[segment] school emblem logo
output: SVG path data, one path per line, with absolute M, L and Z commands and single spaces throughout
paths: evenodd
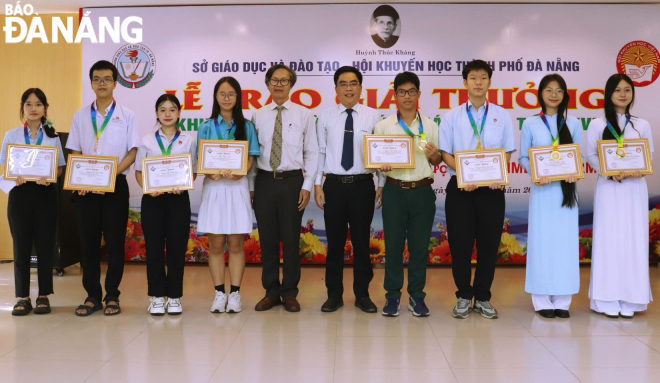
M 155 54 L 146 46 L 142 44 L 127 44 L 123 46 L 114 54 L 112 62 L 117 68 L 119 72 L 118 82 L 123 86 L 127 88 L 134 89 L 140 88 L 148 84 L 155 74 L 156 66 Z
M 616 63 L 618 73 L 628 75 L 633 81 L 635 87 L 644 87 L 650 85 L 657 79 L 660 74 L 660 52 L 651 44 L 647 42 L 638 40 L 626 44 L 620 51 L 617 56 Z

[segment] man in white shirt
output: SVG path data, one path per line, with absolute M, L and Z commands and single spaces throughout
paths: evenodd
M 105 242 L 108 255 L 108 266 L 105 282 L 106 295 L 103 299 L 106 303 L 105 315 L 115 315 L 120 313 L 119 302 L 119 285 L 123 276 L 124 260 L 124 250 L 129 203 L 129 191 L 126 177 L 129 167 L 134 163 L 139 143 L 139 138 L 136 118 L 133 112 L 114 101 L 113 92 L 117 84 L 118 70 L 112 63 L 103 60 L 94 64 L 89 72 L 92 88 L 96 96 L 95 102 L 79 110 L 75 113 L 66 146 L 74 154 L 117 157 L 118 161 L 117 173 L 114 192 L 110 193 L 78 191 L 75 200 L 77 222 L 81 239 L 81 264 L 83 272 L 83 283 L 88 295 L 84 304 L 77 308 L 76 315 L 87 316 L 102 308 L 102 290 L 100 282 L 100 253 L 102 236 Z
M 373 277 L 373 272 L 369 251 L 371 224 L 374 212 L 374 201 L 380 201 L 382 194 L 382 184 L 376 191 L 374 185 L 374 169 L 364 169 L 364 149 L 363 145 L 364 135 L 372 134 L 375 124 L 381 119 L 377 111 L 359 103 L 362 90 L 362 75 L 355 67 L 345 66 L 338 69 L 334 75 L 335 88 L 340 104 L 322 112 L 317 125 L 317 134 L 319 145 L 319 158 L 315 186 L 315 199 L 318 206 L 323 210 L 328 244 L 325 279 L 329 297 L 322 307 L 322 312 L 332 312 L 343 306 L 343 275 L 344 253 L 349 225 L 354 256 L 354 277 L 353 290 L 356 298 L 355 306 L 368 313 L 374 313 L 378 310 L 369 297 L 369 284 Z M 324 172 L 326 176 L 325 183 L 321 186 Z
M 458 151 L 503 148 L 506 153 L 506 162 L 510 160 L 511 153 L 516 150 L 513 126 L 511 116 L 500 106 L 490 103 L 486 99 L 491 82 L 492 70 L 488 64 L 481 60 L 474 60 L 467 64 L 463 70 L 464 86 L 468 89 L 469 101 L 453 109 L 442 119 L 440 127 L 440 145 L 443 161 L 448 165 L 451 178 L 447 185 L 445 205 L 449 242 L 452 259 L 453 276 L 458 290 L 456 293 L 457 303 L 452 313 L 455 318 L 467 318 L 472 308 L 472 299 L 474 298 L 474 309 L 487 319 L 498 318 L 498 312 L 490 303 L 491 294 L 490 289 L 493 281 L 505 212 L 505 198 L 502 184 L 494 183 L 487 187 L 481 187 L 471 184 L 462 189 L 457 188 L 454 153 Z M 473 284 L 471 284 L 471 258 L 475 240 L 477 251 L 477 265 Z
M 300 277 L 300 257 L 299 252 L 300 230 L 304 210 L 308 203 L 317 168 L 318 148 L 314 116 L 304 107 L 293 103 L 289 100 L 289 94 L 296 81 L 296 73 L 286 65 L 279 64 L 273 66 L 267 71 L 265 81 L 272 98 L 271 102 L 255 112 L 252 118 L 258 137 L 261 154 L 256 160 L 249 178 L 250 191 L 254 191 L 253 204 L 258 225 L 262 255 L 262 283 L 267 295 L 256 305 L 255 310 L 265 311 L 282 302 L 288 312 L 300 312 L 300 306 L 296 299 Z M 281 283 L 279 278 L 280 252 L 280 242 L 282 243 L 283 261 L 283 277 Z

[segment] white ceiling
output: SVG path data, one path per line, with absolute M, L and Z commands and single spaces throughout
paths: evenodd
M 617 3 L 621 4 L 636 3 L 660 3 L 656 0 L 637 0 L 633 1 L 617 0 L 581 0 L 577 1 L 565 0 L 545 0 L 541 1 L 523 0 L 510 0 L 506 1 L 484 0 L 475 0 L 464 2 L 453 0 L 410 0 L 388 1 L 369 1 L 341 0 L 332 2 L 322 1 L 292 0 L 285 0 L 281 1 L 273 0 L 250 0 L 246 1 L 228 0 L 196 0 L 193 2 L 188 2 L 181 0 L 28 0 L 22 2 L 22 5 L 29 4 L 33 5 L 35 12 L 40 14 L 57 13 L 78 13 L 79 8 L 90 7 L 160 6 L 167 5 L 236 5 L 259 4 L 298 4 L 321 3 L 536 3 L 540 4 L 559 3 Z

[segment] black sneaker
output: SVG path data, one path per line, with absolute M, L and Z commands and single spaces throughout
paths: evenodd
M 395 317 L 399 315 L 400 301 L 399 299 L 388 298 L 386 301 L 386 304 L 384 308 L 383 307 L 382 315 L 385 316 L 391 317 Z
M 409 300 L 408 308 L 414 316 L 418 317 L 429 316 L 429 309 L 425 304 L 424 299 L 420 298 L 416 298 L 410 297 Z
M 355 306 L 359 308 L 363 311 L 367 313 L 376 313 L 377 311 L 377 307 L 369 297 L 363 297 L 355 300 Z

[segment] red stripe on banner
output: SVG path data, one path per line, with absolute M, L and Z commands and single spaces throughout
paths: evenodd
M 80 25 L 83 13 L 83 8 L 79 8 L 79 16 L 78 25 Z

